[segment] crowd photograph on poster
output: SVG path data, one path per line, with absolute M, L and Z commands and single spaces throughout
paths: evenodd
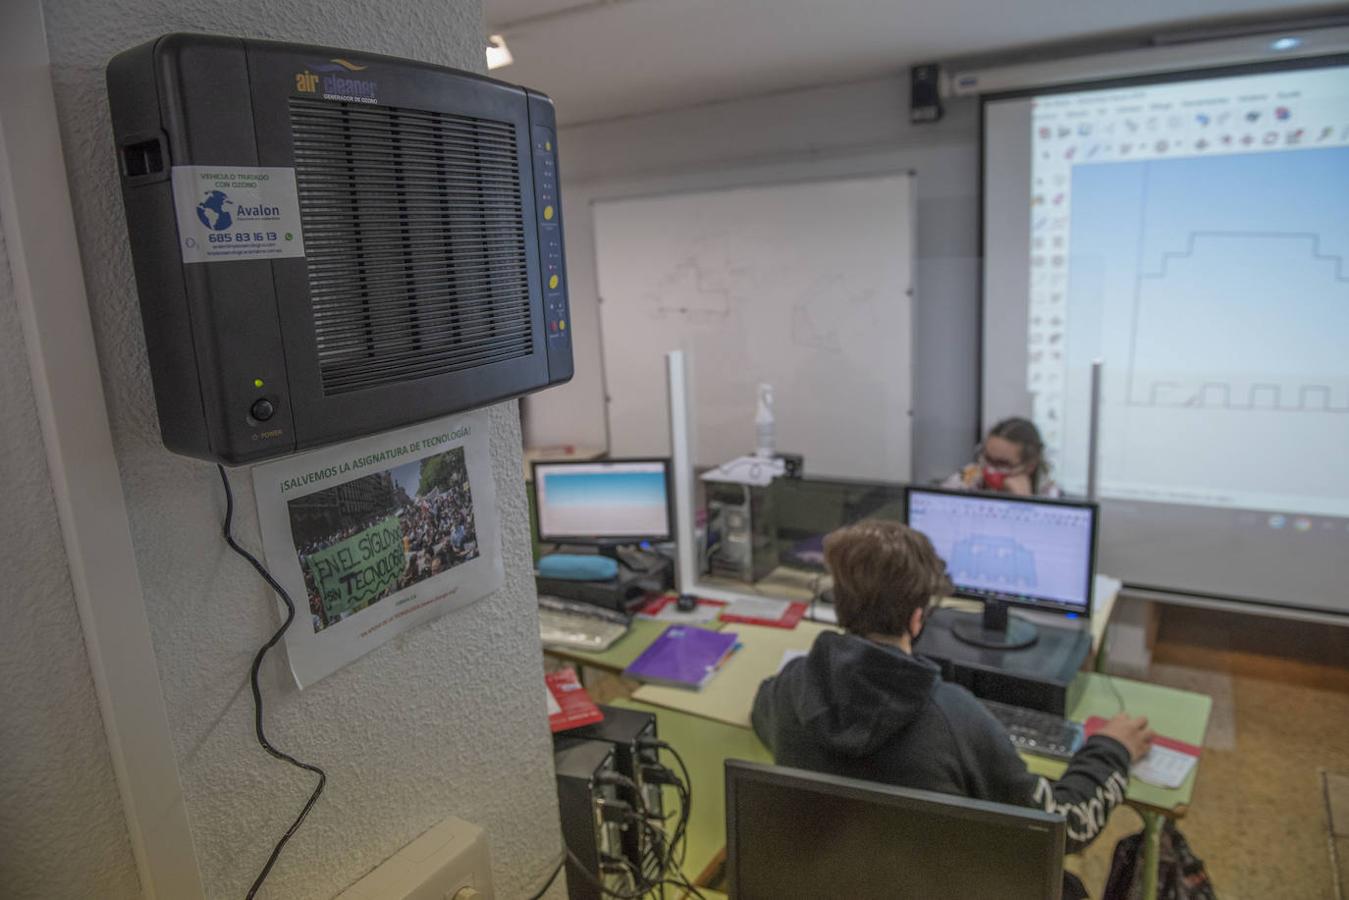
M 287 505 L 295 548 L 303 576 L 314 632 L 320 631 L 375 604 L 395 593 L 478 557 L 478 541 L 464 447 L 451 450 L 348 481 L 290 501 Z

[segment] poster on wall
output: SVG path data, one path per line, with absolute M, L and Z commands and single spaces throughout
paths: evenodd
M 501 587 L 504 577 L 486 411 L 479 411 L 342 444 L 255 467 L 253 474 L 260 526 L 268 567 L 296 603 L 296 618 L 285 637 L 292 674 L 303 689 L 401 633 L 475 602 Z

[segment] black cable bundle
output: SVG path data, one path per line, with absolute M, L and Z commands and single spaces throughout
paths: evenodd
M 303 762 L 275 747 L 266 737 L 263 726 L 262 699 L 259 682 L 260 667 L 267 652 L 279 642 L 295 618 L 295 606 L 287 592 L 263 565 L 255 557 L 236 542 L 232 535 L 232 523 L 234 500 L 226 469 L 218 464 L 218 469 L 225 491 L 227 506 L 222 530 L 225 540 L 231 549 L 250 563 L 253 567 L 282 599 L 287 609 L 285 621 L 255 655 L 251 667 L 250 682 L 254 704 L 254 722 L 256 738 L 261 747 L 270 755 L 301 769 L 318 774 L 319 781 L 310 797 L 290 827 L 278 840 L 264 866 L 257 876 L 247 894 L 248 900 L 252 900 L 265 881 L 287 842 L 296 833 L 323 791 L 326 783 L 326 773 L 318 766 Z
M 657 740 L 643 740 L 638 743 L 642 748 L 667 750 L 675 757 L 682 772 L 682 778 L 660 765 L 649 767 L 652 774 L 661 773 L 666 777 L 650 778 L 653 783 L 667 784 L 675 788 L 680 797 L 681 807 L 674 835 L 666 842 L 664 833 L 653 825 L 651 820 L 660 818 L 647 808 L 636 783 L 622 774 L 612 772 L 600 780 L 627 788 L 635 798 L 638 809 L 626 804 L 606 803 L 606 817 L 612 812 L 613 816 L 644 828 L 657 845 L 665 843 L 665 855 L 660 860 L 656 877 L 652 880 L 623 860 L 623 869 L 635 885 L 633 892 L 618 891 L 608 886 L 585 866 L 569 847 L 565 847 L 565 858 L 571 860 L 576 870 L 605 896 L 622 900 L 639 900 L 649 897 L 666 885 L 679 888 L 701 900 L 706 899 L 683 873 L 683 863 L 687 845 L 687 829 L 691 806 L 691 781 L 686 765 L 676 750 L 666 742 Z M 531 900 L 538 900 L 555 880 L 556 870 L 545 885 Z M 675 860 L 676 849 L 680 859 Z

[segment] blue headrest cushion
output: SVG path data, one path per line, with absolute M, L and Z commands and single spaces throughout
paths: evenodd
M 587 581 L 596 581 L 611 580 L 618 575 L 618 563 L 614 559 L 596 554 L 559 554 L 543 556 L 538 563 L 538 576 L 564 580 Z

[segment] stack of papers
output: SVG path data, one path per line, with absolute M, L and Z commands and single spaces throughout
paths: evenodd
M 1164 788 L 1179 788 L 1197 763 L 1198 756 L 1166 746 L 1154 741 L 1154 745 L 1146 756 L 1132 766 L 1131 774 L 1140 780 Z
M 1157 734 L 1148 754 L 1132 765 L 1130 772 L 1131 776 L 1154 786 L 1170 789 L 1180 788 L 1198 761 L 1202 749 L 1198 746 Z M 1090 738 L 1106 721 L 1103 717 L 1093 716 L 1084 723 L 1084 733 Z

